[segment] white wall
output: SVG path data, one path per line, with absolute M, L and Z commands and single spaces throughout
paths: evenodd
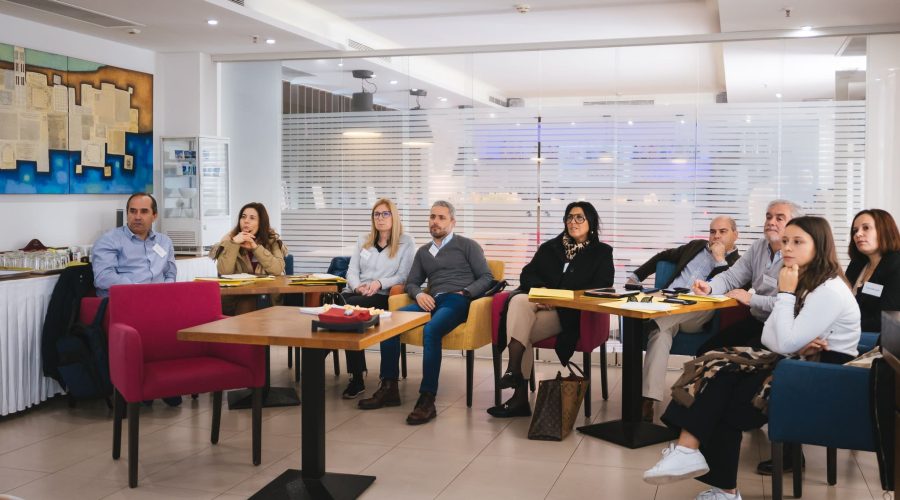
M 895 219 L 900 219 L 900 35 L 880 35 L 868 37 L 867 50 L 867 117 L 865 203 L 867 207 L 884 209 L 892 213 Z
M 104 231 L 115 225 L 115 209 L 124 207 L 127 195 L 0 195 L 0 219 L 3 229 L 0 233 L 0 251 L 23 247 L 31 238 L 39 238 L 45 245 L 56 246 L 91 244 Z M 0 14 L 0 42 L 64 55 L 150 73 L 155 73 L 155 54 L 151 51 L 137 48 Z M 154 106 L 154 124 L 159 122 L 158 106 Z M 154 101 L 158 102 L 155 84 Z
M 281 62 L 271 62 L 223 63 L 220 69 L 220 109 L 221 135 L 231 139 L 231 166 L 232 170 L 231 211 L 235 219 L 241 206 L 252 201 L 264 203 L 268 211 L 272 227 L 281 231 L 281 212 L 283 198 L 281 184 L 281 121 L 282 111 Z

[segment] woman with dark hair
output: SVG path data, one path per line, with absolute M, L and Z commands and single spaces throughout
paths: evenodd
M 506 331 L 509 337 L 509 364 L 500 382 L 500 388 L 515 388 L 513 396 L 503 404 L 487 409 L 490 415 L 500 418 L 531 415 L 527 389 L 527 382 L 531 375 L 534 356 L 532 346 L 535 342 L 558 335 L 556 350 L 562 363 L 566 365 L 574 352 L 579 337 L 580 311 L 566 308 L 558 308 L 529 302 L 527 292 L 534 287 L 576 290 L 612 286 L 614 278 L 612 248 L 599 240 L 600 225 L 599 216 L 592 204 L 583 201 L 568 204 L 563 219 L 565 230 L 557 236 L 541 245 L 530 262 L 521 270 L 519 294 L 512 294 L 508 304 Z
M 346 303 L 363 307 L 371 307 L 388 310 L 388 294 L 392 286 L 405 283 L 413 261 L 416 248 L 413 238 L 404 232 L 399 211 L 395 203 L 388 198 L 381 198 L 372 205 L 369 233 L 359 236 L 353 253 L 350 260 L 347 276 L 347 287 L 343 293 Z M 347 370 L 351 377 L 348 385 L 341 396 L 345 399 L 354 399 L 365 391 L 363 372 L 367 372 L 365 352 L 346 350 Z
M 778 362 L 786 356 L 798 356 L 830 363 L 843 363 L 855 357 L 860 336 L 860 312 L 839 264 L 830 227 L 825 219 L 811 216 L 792 219 L 785 228 L 782 238 L 783 265 L 778 278 L 778 292 L 773 310 L 765 323 L 761 341 L 768 350 L 757 350 L 747 347 L 713 351 L 685 365 L 685 373 L 673 387 L 673 400 L 662 417 L 663 422 L 680 433 L 678 440 L 663 451 L 663 458 L 643 475 L 646 483 L 663 484 L 683 479 L 695 478 L 714 487 L 699 494 L 696 499 L 732 500 L 742 498 L 736 487 L 742 432 L 760 427 L 768 421 L 765 412 L 766 382 Z
M 282 275 L 285 271 L 284 257 L 287 253 L 287 249 L 275 231 L 270 227 L 269 216 L 263 204 L 252 201 L 241 208 L 237 224 L 218 244 L 213 246 L 210 252 L 210 257 L 217 261 L 217 272 L 221 275 L 245 273 L 260 275 Z M 255 309 L 256 298 L 251 296 L 223 297 L 223 309 L 226 314 L 241 314 Z
M 849 254 L 851 261 L 846 270 L 847 278 L 851 284 L 861 311 L 862 332 L 881 332 L 881 311 L 900 311 L 900 232 L 894 219 L 888 212 L 878 209 L 861 210 L 854 218 L 851 229 L 851 242 L 849 246 Z

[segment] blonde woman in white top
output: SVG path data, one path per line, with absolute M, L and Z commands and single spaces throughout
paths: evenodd
M 347 274 L 347 287 L 343 295 L 347 303 L 364 307 L 373 307 L 386 310 L 388 306 L 388 295 L 392 286 L 405 283 L 413 261 L 415 245 L 412 237 L 404 233 L 397 207 L 393 201 L 384 197 L 375 202 L 371 212 L 371 231 L 359 237 L 351 258 Z M 364 351 L 346 351 L 348 370 L 351 377 L 348 386 L 343 393 L 344 399 L 354 399 L 364 392 L 363 372 L 367 372 Z

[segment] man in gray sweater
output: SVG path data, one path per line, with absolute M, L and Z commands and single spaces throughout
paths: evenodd
M 420 387 L 420 396 L 413 410 L 407 418 L 407 423 L 411 425 L 423 424 L 436 417 L 435 401 L 442 355 L 442 338 L 466 320 L 471 300 L 487 291 L 493 278 L 482 249 L 476 241 L 452 233 L 455 223 L 455 208 L 447 201 L 436 201 L 431 208 L 429 228 L 433 240 L 420 247 L 415 255 L 407 280 L 406 291 L 416 302 L 400 310 L 431 312 L 431 319 L 424 327 L 423 377 Z M 397 406 L 401 404 L 397 383 L 399 376 L 400 344 L 399 336 L 380 343 L 381 359 L 381 385 L 371 398 L 361 400 L 358 405 L 362 409 L 376 409 L 385 406 Z M 427 293 L 421 287 L 427 278 L 429 286 Z

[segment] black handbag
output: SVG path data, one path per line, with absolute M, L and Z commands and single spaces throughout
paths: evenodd
M 564 378 L 559 371 L 554 379 L 540 381 L 535 407 L 528 433 L 528 439 L 541 440 L 561 441 L 569 435 L 573 428 L 586 393 L 589 388 L 589 381 L 584 378 L 582 369 L 570 361 L 567 365 L 570 374 Z M 572 368 L 580 374 L 576 375 Z

